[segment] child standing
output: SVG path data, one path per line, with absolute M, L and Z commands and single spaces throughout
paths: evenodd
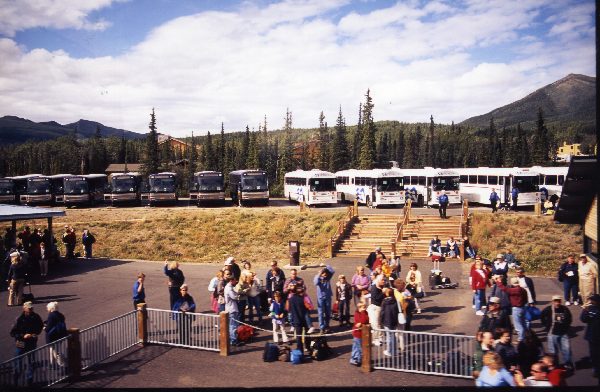
M 353 341 L 350 362 L 351 365 L 360 366 L 362 362 L 362 328 L 363 324 L 367 324 L 369 322 L 369 318 L 366 309 L 366 304 L 363 300 L 357 303 L 357 309 L 354 315 L 354 323 L 352 333 L 353 337 Z
M 340 275 L 339 280 L 336 284 L 336 300 L 338 304 L 339 320 L 339 325 L 342 326 L 346 324 L 350 325 L 350 316 L 349 312 L 350 306 L 350 301 L 352 297 L 352 289 L 351 285 L 346 280 L 345 275 Z
M 277 331 L 277 327 L 281 331 L 283 343 L 287 343 L 289 340 L 284 328 L 285 316 L 285 312 L 284 305 L 282 301 L 282 296 L 281 292 L 277 291 L 274 294 L 274 299 L 271 303 L 270 308 L 270 315 L 272 319 L 273 331 L 273 339 L 275 343 L 279 343 L 279 337 Z
M 424 292 L 422 284 L 422 276 L 420 271 L 418 271 L 418 265 L 415 263 L 411 263 L 409 272 L 407 273 L 406 280 L 407 284 L 406 288 L 410 291 L 415 302 L 417 313 L 421 314 L 421 310 L 417 298 L 424 297 Z

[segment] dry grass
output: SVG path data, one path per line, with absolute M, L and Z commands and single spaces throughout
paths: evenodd
M 343 213 L 301 213 L 296 210 L 265 209 L 261 208 L 245 209 L 226 209 L 168 208 L 153 209 L 143 208 L 96 208 L 98 209 L 67 210 L 67 217 L 55 219 L 53 225 L 56 237 L 60 241 L 63 225 L 68 224 L 74 226 L 78 234 L 78 251 L 80 247 L 80 238 L 83 228 L 89 228 L 97 239 L 94 249 L 94 256 L 123 259 L 172 260 L 211 263 L 222 263 L 227 256 L 234 255 L 239 260 L 245 259 L 262 266 L 274 259 L 288 261 L 288 240 L 298 240 L 301 244 L 301 261 L 311 261 L 325 257 L 328 239 L 336 232 L 338 220 L 342 218 Z M 19 222 L 18 229 L 25 225 L 45 227 L 46 220 L 31 222 Z M 64 250 L 59 242 L 62 255 Z
M 582 231 L 580 225 L 556 224 L 551 216 L 543 216 L 508 214 L 474 213 L 472 219 L 472 233 L 470 237 L 472 243 L 485 258 L 493 259 L 498 253 L 502 253 L 509 247 L 529 273 L 543 275 L 554 276 L 559 266 L 566 258 L 569 253 L 580 253 L 582 248 Z

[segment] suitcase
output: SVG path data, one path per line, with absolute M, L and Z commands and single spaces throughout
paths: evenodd
M 31 285 L 28 281 L 27 285 L 29 289 L 29 293 L 23 293 L 22 298 L 24 303 L 25 302 L 29 302 L 27 301 L 34 302 L 35 298 L 32 292 L 31 287 Z
M 266 362 L 273 362 L 278 360 L 279 354 L 279 349 L 277 344 L 273 343 L 267 342 L 264 349 L 263 356 L 263 361 Z

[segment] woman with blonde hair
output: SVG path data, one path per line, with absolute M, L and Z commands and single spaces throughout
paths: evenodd
M 406 276 L 406 280 L 407 288 L 411 293 L 415 303 L 417 313 L 421 314 L 421 309 L 418 302 L 418 298 L 421 298 L 425 295 L 422 284 L 422 277 L 421 273 L 418 269 L 418 265 L 415 263 L 411 263 L 410 268 Z
M 8 271 L 7 280 L 9 283 L 9 287 L 8 306 L 22 305 L 23 300 L 23 291 L 25 283 L 26 269 L 26 265 L 21 260 L 20 253 L 16 251 L 10 254 L 11 260 L 11 264 Z
M 512 374 L 506 370 L 503 364 L 501 356 L 498 353 L 491 351 L 485 353 L 482 361 L 483 367 L 476 381 L 476 386 L 481 387 L 487 387 L 516 386 L 516 383 Z

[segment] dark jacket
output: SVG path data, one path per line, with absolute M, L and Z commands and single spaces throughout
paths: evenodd
M 174 311 L 176 311 L 195 312 L 196 306 L 196 305 L 192 296 L 188 294 L 183 295 L 185 296 L 180 296 L 175 302 L 172 309 Z
M 48 318 L 45 323 L 46 339 L 47 343 L 53 342 L 66 336 L 67 336 L 65 320 L 65 316 L 61 313 L 56 310 L 49 313 Z M 62 324 L 63 329 L 62 330 L 60 324 Z
M 507 287 L 502 284 L 502 282 L 498 282 L 497 284 L 499 288 L 507 293 L 510 302 L 512 307 L 521 307 L 527 305 L 527 293 L 525 289 L 517 285 L 512 285 Z
M 559 282 L 568 281 L 572 283 L 578 283 L 579 278 L 578 273 L 578 264 L 575 262 L 571 264 L 567 262 L 564 262 L 559 269 L 558 274 L 558 278 Z M 572 276 L 567 275 L 568 272 L 573 272 Z
M 231 272 L 235 280 L 239 281 L 240 279 L 241 274 L 241 270 L 240 266 L 236 263 L 232 263 L 230 266 Z
M 397 329 L 398 323 L 398 313 L 399 315 L 398 303 L 394 296 L 390 296 L 383 299 L 381 307 L 382 307 L 381 312 L 382 321 L 382 325 L 387 328 L 393 330 Z
M 339 301 L 342 296 L 344 297 L 346 301 L 348 301 L 352 299 L 352 287 L 350 283 L 346 282 L 344 286 L 344 288 L 342 288 L 340 284 L 336 284 L 336 300 Z
M 176 287 L 178 288 L 185 283 L 185 278 L 183 272 L 178 268 L 172 269 L 168 269 L 167 265 L 165 265 L 164 268 L 164 272 L 169 278 L 169 286 L 172 287 Z
M 508 330 L 512 330 L 511 323 L 508 315 L 504 310 L 500 310 L 493 312 L 487 311 L 481 321 L 479 327 L 479 331 L 486 332 L 490 332 L 495 333 L 496 328 L 503 328 Z
M 530 291 L 533 302 L 534 303 L 536 303 L 537 302 L 536 297 L 535 287 L 533 281 L 530 277 L 524 276 L 525 282 Z
M 286 306 L 288 312 L 291 316 L 291 324 L 295 327 L 300 327 L 309 328 L 306 324 L 306 318 L 307 310 L 304 301 L 304 296 L 300 296 L 296 294 L 289 297 Z
M 449 201 L 448 196 L 444 194 L 441 194 L 438 198 L 438 200 L 440 205 L 448 205 Z
M 500 300 L 500 309 L 504 310 L 509 316 L 511 313 L 511 304 L 507 293 L 503 291 L 495 284 L 493 284 L 491 290 L 489 294 L 489 297 L 498 297 Z
M 275 275 L 272 274 L 272 269 L 268 270 L 265 280 L 265 287 L 268 294 L 271 299 L 275 291 L 280 291 L 282 294 L 284 290 L 285 276 L 284 272 L 278 268 Z
M 366 264 L 370 270 L 373 270 L 373 263 L 375 262 L 378 252 L 374 251 L 369 254 L 366 260 Z M 381 252 L 380 252 L 382 256 L 383 259 L 387 258 L 384 256 L 386 255 Z
M 589 305 L 583 309 L 580 318 L 581 321 L 587 324 L 586 333 L 585 331 L 584 339 L 594 344 L 600 344 L 600 308 L 595 305 Z
M 494 346 L 494 351 L 500 355 L 503 361 L 505 368 L 510 369 L 511 366 L 517 366 L 518 356 L 517 350 L 512 343 L 504 344 L 499 342 Z
M 8 271 L 7 280 L 9 281 L 12 279 L 16 280 L 19 279 L 25 279 L 27 271 L 27 266 L 25 265 L 27 264 L 22 261 L 21 261 L 17 263 L 11 263 Z
M 139 285 L 140 287 L 140 282 L 136 280 L 136 281 L 133 286 L 132 293 L 133 302 L 134 301 L 144 301 L 145 299 L 145 286 L 142 286 L 142 291 L 138 292 Z
M 371 299 L 371 304 L 378 306 L 382 306 L 382 302 L 384 298 L 384 293 L 383 295 L 382 289 L 378 288 L 376 285 L 372 285 L 370 289 Z
M 492 202 L 498 202 L 500 199 L 497 193 L 496 192 L 492 192 L 490 195 L 489 200 Z
M 88 235 L 83 235 L 82 238 L 82 244 L 88 246 L 86 245 L 91 245 L 96 242 L 96 240 L 94 236 L 90 233 L 86 234 Z
M 542 310 L 541 317 L 541 322 L 544 326 L 549 334 L 556 335 L 563 335 L 567 334 L 572 322 L 572 317 L 571 313 L 567 307 L 563 305 L 560 305 L 556 308 L 554 308 L 554 314 L 553 311 L 553 305 L 551 304 Z
M 32 310 L 29 315 L 21 314 L 16 320 L 10 332 L 11 337 L 15 338 L 15 340 L 25 342 L 25 351 L 29 351 L 35 349 L 37 345 L 37 337 L 34 338 L 24 339 L 24 335 L 31 334 L 39 335 L 43 329 L 43 322 L 40 316 Z

